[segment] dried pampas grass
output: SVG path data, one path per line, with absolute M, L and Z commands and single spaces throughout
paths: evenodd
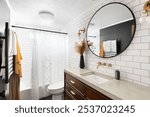
M 83 55 L 83 54 L 85 51 L 87 47 L 85 40 L 80 41 L 79 43 L 75 42 L 75 51 L 81 55 Z

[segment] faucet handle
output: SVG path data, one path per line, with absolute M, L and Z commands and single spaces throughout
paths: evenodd
M 108 64 L 104 63 L 102 64 L 105 66 Z
M 97 65 L 101 65 L 102 63 L 101 62 L 97 62 Z
M 112 64 L 110 63 L 109 62 L 108 67 L 112 67 Z
M 99 69 L 98 68 L 102 63 L 101 62 L 97 62 L 97 67 L 95 68 Z

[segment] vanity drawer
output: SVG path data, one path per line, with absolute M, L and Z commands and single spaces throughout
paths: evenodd
M 68 94 L 72 96 L 70 97 L 72 97 L 76 100 L 84 100 L 84 98 L 73 88 L 68 84 L 66 82 L 66 92 L 70 93 Z
M 100 92 L 97 91 L 91 87 L 83 83 L 76 78 L 74 78 L 74 76 L 69 75 L 71 74 L 65 73 L 64 72 L 65 84 L 65 88 L 64 95 L 65 93 L 64 97 L 66 97 L 63 99 L 70 100 L 87 100 L 85 99 L 92 100 L 111 100 L 111 99 Z
M 92 100 L 109 100 L 111 99 L 101 93 L 89 87 L 87 89 L 87 99 Z
M 77 89 L 84 97 L 86 94 L 86 88 L 83 83 L 80 82 L 80 81 L 68 74 L 66 74 L 66 82 Z
M 66 100 L 76 100 L 67 92 L 69 91 L 65 90 L 65 97 L 64 95 L 65 99 Z

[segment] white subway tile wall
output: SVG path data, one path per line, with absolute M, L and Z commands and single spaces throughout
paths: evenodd
M 132 82 L 146 86 L 150 86 L 150 30 L 150 26 L 147 25 L 149 24 L 141 24 L 139 23 L 139 19 L 142 15 L 144 2 L 147 0 L 98 0 L 98 3 L 87 11 L 81 14 L 71 22 L 70 22 L 68 26 L 69 44 L 69 67 L 79 67 L 79 57 L 80 57 L 74 50 L 74 45 L 75 41 L 79 41 L 78 35 L 77 34 L 78 30 L 85 27 L 86 29 L 90 19 L 96 10 L 98 10 L 101 6 L 106 4 L 110 2 L 120 2 L 126 4 L 134 13 L 136 18 L 137 28 L 134 39 L 133 40 L 130 45 L 123 53 L 116 57 L 112 58 L 108 58 L 106 59 L 100 58 L 94 55 L 88 50 L 85 53 L 85 62 L 86 68 L 92 70 L 96 70 L 96 71 L 107 75 L 114 76 L 115 74 L 115 70 L 119 68 L 121 75 L 121 79 L 127 80 Z M 113 64 L 112 65 L 112 67 L 110 67 L 100 66 L 97 70 L 97 62 L 99 61 Z

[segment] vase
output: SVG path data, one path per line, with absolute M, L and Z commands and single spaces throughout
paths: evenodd
M 80 63 L 79 67 L 82 69 L 84 69 L 85 66 L 84 61 L 84 56 L 82 54 L 80 57 Z

